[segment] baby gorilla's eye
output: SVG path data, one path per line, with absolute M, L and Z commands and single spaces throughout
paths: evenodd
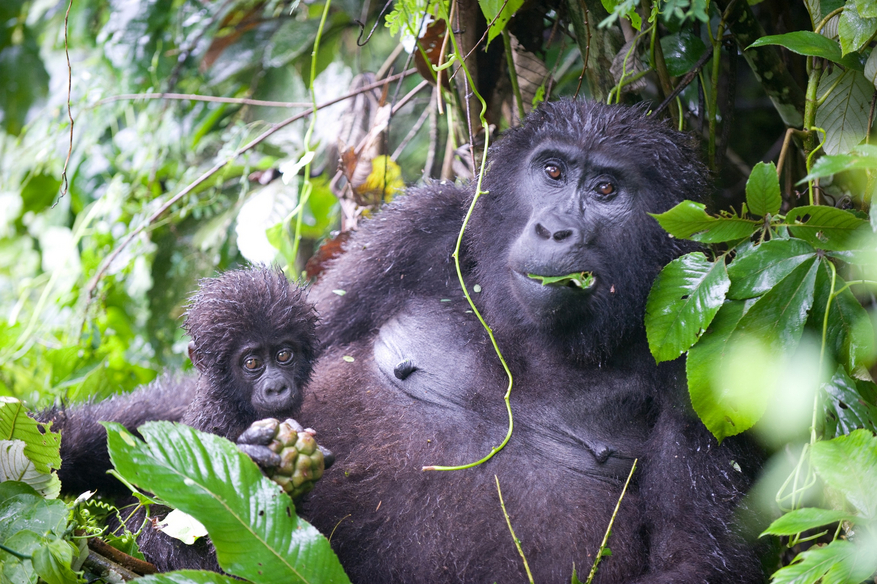
M 614 184 L 610 182 L 603 182 L 597 185 L 597 192 L 603 196 L 607 196 L 611 195 L 615 193 L 616 189 Z
M 292 360 L 293 355 L 291 351 L 287 349 L 283 349 L 277 353 L 276 358 L 277 362 L 282 363 L 286 363 Z
M 552 179 L 557 180 L 561 178 L 562 173 L 560 168 L 557 164 L 549 163 L 544 166 L 544 173 Z
M 258 369 L 261 365 L 261 361 L 257 358 L 253 357 L 248 357 L 244 362 L 244 367 L 249 370 L 254 370 Z

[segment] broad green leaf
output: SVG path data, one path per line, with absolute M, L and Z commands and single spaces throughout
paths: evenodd
M 277 485 L 262 475 L 257 466 L 230 442 L 218 436 L 199 432 L 186 426 L 167 422 L 149 422 L 138 429 L 146 443 L 134 437 L 118 424 L 107 424 L 109 452 L 117 471 L 136 486 L 151 492 L 199 520 L 207 528 L 216 550 L 219 564 L 227 573 L 261 584 L 281 582 L 349 582 L 327 540 L 295 513 L 292 501 Z
M 827 322 L 825 318 L 825 311 L 831 291 L 831 273 L 828 266 L 823 263 L 818 273 L 815 288 L 814 301 L 809 324 L 821 339 L 825 327 L 825 343 L 830 355 L 836 362 L 840 363 L 855 377 L 859 379 L 870 380 L 869 368 L 874 363 L 877 346 L 874 329 L 867 313 L 849 289 L 839 294 L 832 300 Z M 835 290 L 842 288 L 846 284 L 838 275 L 835 282 Z
M 761 226 L 761 222 L 734 217 L 715 217 L 708 215 L 705 211 L 705 205 L 687 200 L 680 203 L 665 213 L 659 214 L 649 214 L 659 222 L 663 229 L 675 237 L 682 239 L 689 239 L 706 243 L 716 243 L 739 240 L 749 237 Z
M 0 544 L 18 531 L 29 530 L 40 536 L 52 534 L 58 535 L 63 534 L 67 521 L 67 507 L 65 503 L 59 500 L 48 500 L 34 494 L 20 494 L 8 498 L 0 504 Z
M 71 543 L 61 539 L 57 539 L 47 543 L 33 552 L 32 560 L 34 569 L 41 579 L 50 584 L 75 584 L 79 581 L 77 576 L 72 570 L 71 566 L 74 556 L 74 549 Z
M 872 0 L 856 0 L 855 4 L 857 9 L 860 16 L 866 18 L 870 18 L 877 17 L 877 4 Z
M 208 571 L 188 570 L 182 570 L 161 574 L 150 575 L 136 579 L 138 584 L 239 584 L 241 581 L 229 576 Z
M 754 167 L 746 184 L 746 201 L 750 212 L 758 216 L 774 215 L 779 212 L 782 201 L 780 188 L 776 168 L 773 162 L 767 163 L 759 162 Z
M 52 469 L 60 468 L 60 433 L 48 431 L 50 425 L 40 424 L 28 416 L 24 407 L 19 400 L 11 397 L 0 396 L 0 440 L 23 440 L 27 445 L 24 449 L 24 454 L 34 463 L 35 469 L 46 474 Z M 40 427 L 46 429 L 45 433 L 40 432 Z
M 863 140 L 867 132 L 870 101 L 875 88 L 861 72 L 852 69 L 842 70 L 836 67 L 831 73 L 824 75 L 820 80 L 817 92 L 820 100 L 830 91 L 824 102 L 819 105 L 816 114 L 816 126 L 826 131 L 823 147 L 825 153 L 831 155 L 849 152 Z
M 739 254 L 728 267 L 728 273 L 731 279 L 731 284 L 728 296 L 733 299 L 745 299 L 760 296 L 778 284 L 802 263 L 816 256 L 816 250 L 806 242 L 798 239 L 774 239 L 752 247 Z
M 819 441 L 812 446 L 811 461 L 819 475 L 827 485 L 844 496 L 849 503 L 854 506 L 861 515 L 870 520 L 877 518 L 877 499 L 874 488 L 877 483 L 877 439 L 869 430 L 859 429 L 848 435 L 825 441 Z
M 785 536 L 794 535 L 810 529 L 814 529 L 826 525 L 846 520 L 854 520 L 855 516 L 842 511 L 813 508 L 803 508 L 788 512 L 773 522 L 761 535 L 770 535 Z
M 806 240 L 815 247 L 820 249 L 841 251 L 855 248 L 859 242 L 859 238 L 870 231 L 868 222 L 845 210 L 824 206 L 804 206 L 794 208 L 787 213 L 785 223 L 793 236 Z
M 877 31 L 877 18 L 869 18 L 861 16 L 856 6 L 856 0 L 847 0 L 846 4 L 840 19 L 838 27 L 838 34 L 843 54 L 845 55 L 851 52 L 858 51 L 864 47 Z
M 772 288 L 757 299 L 738 325 L 739 331 L 758 339 L 773 351 L 792 352 L 798 346 L 814 297 L 814 290 L 818 264 L 815 257 L 803 262 Z
M 503 0 L 478 0 L 478 3 L 483 13 L 488 24 L 493 22 L 488 35 L 487 44 L 503 32 L 509 21 L 516 11 L 520 9 L 525 0 L 509 0 L 506 2 Z
M 857 429 L 862 428 L 877 432 L 875 425 L 877 418 L 877 407 L 863 399 L 854 382 L 845 372 L 843 366 L 838 366 L 833 377 L 821 387 L 823 394 L 823 409 L 825 417 L 825 427 L 824 434 L 830 438 L 842 435 L 848 434 Z
M 823 177 L 829 176 L 841 172 L 856 169 L 877 169 L 877 146 L 869 145 L 860 145 L 847 154 L 826 155 L 820 158 L 813 166 L 809 174 L 797 183 L 800 184 Z
M 0 549 L 0 581 L 4 584 L 37 584 L 38 577 L 33 567 L 32 561 L 27 559 L 22 560 Z M 46 544 L 46 539 L 29 530 L 23 530 L 17 532 L 8 539 L 2 543 L 7 547 L 23 555 L 32 556 L 35 551 Z
M 699 36 L 695 35 L 688 30 L 683 30 L 678 33 L 665 36 L 660 39 L 663 54 L 669 75 L 676 77 L 681 76 L 689 72 L 706 51 L 706 46 Z
M 852 59 L 844 57 L 838 43 L 820 34 L 809 31 L 798 31 L 779 35 L 770 35 L 759 38 L 746 49 L 770 45 L 777 45 L 782 46 L 798 54 L 824 58 L 836 63 L 852 67 Z
M 723 258 L 711 263 L 700 251 L 676 259 L 664 268 L 654 283 L 647 301 L 645 322 L 650 349 L 657 363 L 675 359 L 692 346 L 711 322 L 723 303 L 730 283 Z
M 56 499 L 60 493 L 61 484 L 56 474 L 52 473 L 44 473 L 37 470 L 34 464 L 25 454 L 26 443 L 20 440 L 0 440 L 0 482 L 11 481 L 18 481 L 28 484 L 36 490 L 44 497 L 48 499 Z
M 813 584 L 821 580 L 822 584 L 857 584 L 869 577 L 877 565 L 877 556 L 849 541 L 837 540 L 826 546 L 815 546 L 797 556 L 794 563 L 779 570 L 773 574 L 771 584 Z
M 686 362 L 686 368 L 689 392 L 693 408 L 708 429 L 720 441 L 725 437 L 739 434 L 752 426 L 764 413 L 769 395 L 753 386 L 742 384 L 729 385 L 725 372 L 734 369 L 731 337 L 739 321 L 754 301 L 728 301 L 720 308 L 710 326 L 697 343 L 690 348 Z

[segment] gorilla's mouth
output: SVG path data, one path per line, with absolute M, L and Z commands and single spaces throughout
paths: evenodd
M 552 286 L 576 289 L 587 290 L 593 287 L 596 281 L 595 277 L 592 272 L 585 271 L 559 276 L 544 276 L 533 274 L 526 274 L 529 278 L 540 281 L 543 286 Z

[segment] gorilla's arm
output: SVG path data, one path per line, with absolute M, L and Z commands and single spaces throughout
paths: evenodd
M 405 301 L 413 297 L 460 294 L 451 254 L 470 199 L 470 192 L 449 183 L 437 183 L 422 188 L 409 190 L 353 234 L 342 254 L 314 287 L 311 296 L 322 319 L 319 325 L 319 336 L 324 347 L 346 344 L 372 332 L 401 308 Z
M 52 431 L 61 431 L 61 453 L 62 464 L 58 473 L 64 492 L 79 493 L 96 488 L 104 494 L 123 494 L 128 492 L 117 480 L 106 473 L 111 467 L 107 450 L 106 430 L 97 421 L 111 421 L 120 423 L 130 431 L 136 432 L 136 428 L 148 421 L 161 420 L 180 421 L 186 409 L 195 396 L 196 378 L 180 376 L 175 377 L 165 376 L 129 394 L 119 395 L 97 403 L 88 403 L 71 407 L 55 407 L 38 413 L 35 417 L 42 422 L 52 422 Z
M 743 535 L 745 514 L 743 499 L 761 465 L 760 455 L 756 448 L 743 437 L 727 438 L 720 446 L 699 420 L 683 413 L 681 408 L 666 408 L 657 422 L 649 449 L 649 458 L 643 466 L 642 488 L 648 523 L 648 539 L 651 552 L 649 570 L 642 580 L 651 584 L 677 582 L 729 582 L 743 574 L 757 574 L 762 570 L 752 550 L 752 543 Z

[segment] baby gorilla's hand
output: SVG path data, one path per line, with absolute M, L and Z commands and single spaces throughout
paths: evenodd
M 283 423 L 271 417 L 254 422 L 237 440 L 238 447 L 254 461 L 258 464 L 265 474 L 284 489 L 294 500 L 313 489 L 315 483 L 322 475 L 324 470 L 334 462 L 334 457 L 330 451 L 318 445 L 314 439 L 315 431 L 310 428 L 306 429 L 293 419 L 287 419 Z

